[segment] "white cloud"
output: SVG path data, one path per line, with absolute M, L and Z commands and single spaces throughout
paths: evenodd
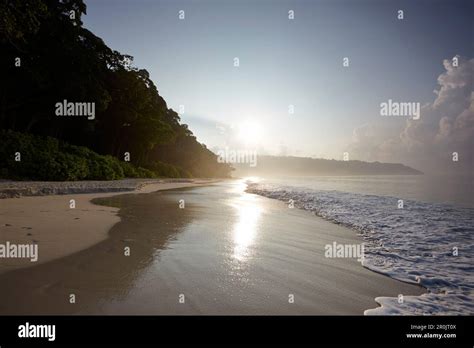
M 469 60 L 459 57 L 459 67 L 453 67 L 450 60 L 444 60 L 443 64 L 446 70 L 438 78 L 439 89 L 435 90 L 436 97 L 434 101 L 421 107 L 421 118 L 417 120 L 407 120 L 403 129 L 391 128 L 391 134 L 387 135 L 375 125 L 364 125 L 354 130 L 353 138 L 349 147 L 352 154 L 351 157 L 370 161 L 401 162 L 423 170 L 442 170 L 453 164 L 451 158 L 453 152 L 459 152 L 459 161 L 456 165 L 466 170 L 473 170 L 474 128 L 474 95 L 473 91 L 474 59 Z

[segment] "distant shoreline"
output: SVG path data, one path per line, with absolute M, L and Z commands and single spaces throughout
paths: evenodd
M 234 164 L 235 170 L 234 175 L 243 176 L 266 176 L 275 173 L 286 176 L 290 175 L 303 176 L 340 176 L 393 175 L 421 175 L 423 172 L 400 163 L 367 162 L 356 160 L 332 160 L 317 158 L 286 156 L 258 156 L 258 165 L 251 167 L 246 163 L 238 163 Z

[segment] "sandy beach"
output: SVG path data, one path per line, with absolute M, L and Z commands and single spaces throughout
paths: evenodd
M 29 240 L 24 234 L 31 232 L 40 245 L 40 261 L 34 266 L 13 270 L 21 265 L 7 265 L 11 270 L 0 275 L 0 314 L 249 314 L 362 315 L 365 310 L 379 306 L 374 299 L 379 296 L 418 295 L 426 291 L 421 287 L 397 281 L 364 268 L 355 258 L 325 258 L 325 246 L 333 243 L 356 244 L 362 241 L 355 232 L 298 209 L 289 209 L 285 203 L 244 192 L 245 184 L 241 181 L 227 181 L 200 187 L 185 187 L 206 184 L 202 182 L 147 185 L 141 192 L 152 192 L 147 194 L 88 194 L 23 198 L 2 200 L 1 212 L 11 226 L 2 226 L 2 240 Z M 77 200 L 78 208 L 72 212 L 66 207 L 71 196 Z M 180 199 L 186 203 L 183 210 L 178 205 Z M 75 303 L 70 303 L 70 294 L 75 295 Z M 126 256 L 123 251 L 128 247 L 131 253 Z M 153 192 L 176 187 L 180 189 Z M 6 233 L 7 228 L 17 228 Z M 27 231 L 21 227 L 33 227 Z
M 109 230 L 121 220 L 117 214 L 119 209 L 105 206 L 97 206 L 90 201 L 99 197 L 107 197 L 115 195 L 119 192 L 145 193 L 161 190 L 202 185 L 213 180 L 172 180 L 129 179 L 112 181 L 60 182 L 14 182 L 6 181 L 0 182 L 0 213 L 0 243 L 8 242 L 18 244 L 38 244 L 39 254 L 37 262 L 32 262 L 28 259 L 16 258 L 4 258 L 0 260 L 0 274 L 9 270 L 32 266 L 63 257 L 87 248 L 107 238 Z M 70 209 L 70 199 L 75 199 L 75 208 Z

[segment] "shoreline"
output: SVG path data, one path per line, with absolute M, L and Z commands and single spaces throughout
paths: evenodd
M 6 301 L 0 304 L 0 313 L 14 314 L 233 314 L 363 315 L 365 311 L 374 315 L 385 304 L 378 300 L 399 295 L 419 296 L 427 292 L 421 285 L 406 283 L 368 269 L 353 259 L 325 258 L 323 246 L 334 241 L 351 244 L 360 242 L 360 237 L 347 228 L 339 226 L 299 209 L 288 210 L 281 201 L 244 193 L 239 182 L 209 185 L 217 181 L 194 180 L 185 182 L 154 182 L 123 194 L 117 192 L 55 195 L 0 200 L 0 215 L 5 215 L 6 201 L 16 222 L 6 226 L 0 225 L 0 244 L 9 233 L 19 241 L 35 239 L 39 245 L 39 262 L 1 259 L 0 275 L 5 287 L 0 293 Z M 71 308 L 61 300 L 68 292 L 72 288 L 82 301 Z M 18 224 L 25 214 L 38 225 L 29 231 Z M 185 291 L 188 305 L 182 306 L 173 298 Z M 123 247 L 127 244 L 134 247 L 130 258 L 123 258 Z M 181 211 L 175 203 L 183 197 L 187 208 Z M 288 294 L 296 294 L 298 301 L 288 305 Z M 76 209 L 69 209 L 68 202 L 71 197 L 76 200 Z M 161 293 L 165 302 L 157 302 L 155 292 Z M 249 219 L 248 214 L 255 209 L 261 212 Z M 117 302 L 115 297 L 125 293 L 132 295 L 125 297 Z M 19 304 L 15 298 L 32 298 Z M 156 256 L 161 267 L 154 266 Z M 158 192 L 152 195 L 136 194 Z
M 0 182 L 0 216 L 4 222 L 0 225 L 0 244 L 37 245 L 38 251 L 38 259 L 34 263 L 28 258 L 0 258 L 0 274 L 13 270 L 34 266 L 65 257 L 88 248 L 108 238 L 110 231 L 115 224 L 121 221 L 118 215 L 119 208 L 100 205 L 91 202 L 97 198 L 105 198 L 121 194 L 138 194 L 187 187 L 191 187 L 211 184 L 220 181 L 216 179 L 127 179 L 114 181 L 41 182 L 5 181 Z M 74 198 L 75 208 L 70 208 L 70 202 Z
M 0 199 L 28 197 L 31 196 L 45 196 L 75 194 L 104 193 L 115 193 L 147 190 L 147 186 L 161 184 L 171 184 L 194 183 L 203 181 L 210 182 L 216 182 L 222 179 L 208 179 L 204 178 L 192 179 L 187 179 L 171 178 L 169 179 L 128 179 L 101 181 L 97 180 L 85 181 L 24 181 L 0 180 Z

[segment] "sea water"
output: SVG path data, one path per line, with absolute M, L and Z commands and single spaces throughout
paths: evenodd
M 248 181 L 248 192 L 288 202 L 293 202 L 295 207 L 310 211 L 319 216 L 338 224 L 345 225 L 361 234 L 365 244 L 364 267 L 402 281 L 417 283 L 427 288 L 427 294 L 394 298 L 380 297 L 375 300 L 383 306 L 364 312 L 368 314 L 469 315 L 474 314 L 474 245 L 473 241 L 474 225 L 474 207 L 473 180 L 469 177 L 452 177 L 416 175 L 412 176 L 360 176 L 271 178 Z

